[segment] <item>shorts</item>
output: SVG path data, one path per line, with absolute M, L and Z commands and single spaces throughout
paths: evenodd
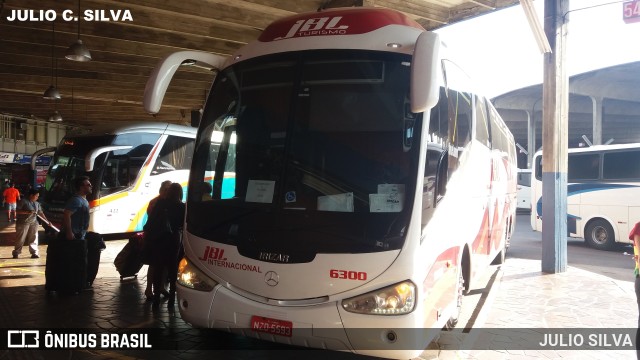
M 6 209 L 10 211 L 15 211 L 17 206 L 17 203 L 5 203 L 6 205 Z

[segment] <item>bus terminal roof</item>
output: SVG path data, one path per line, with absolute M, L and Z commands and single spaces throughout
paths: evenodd
M 350 6 L 371 6 L 396 10 L 406 14 L 428 30 L 434 29 L 517 4 L 518 0 L 248 0 L 184 0 L 180 1 L 146 0 L 123 1 L 111 0 L 60 1 L 48 0 L 0 0 L 0 74 L 0 115 L 21 119 L 47 120 L 55 108 L 61 113 L 66 124 L 77 126 L 86 126 L 115 121 L 160 121 L 181 124 L 190 124 L 191 112 L 202 107 L 214 75 L 210 70 L 192 66 L 178 72 L 167 92 L 161 111 L 154 117 L 146 113 L 142 106 L 142 98 L 147 78 L 160 58 L 179 50 L 197 50 L 229 55 L 245 44 L 256 39 L 267 25 L 277 19 L 299 13 L 326 8 Z M 78 37 L 77 33 L 91 52 L 92 61 L 86 62 L 69 61 L 64 58 L 66 50 Z M 88 10 L 112 21 L 64 21 L 63 13 L 70 10 L 77 14 L 79 5 L 83 14 Z M 40 21 L 10 21 L 6 18 L 15 10 L 33 10 L 32 15 Z M 62 99 L 56 103 L 41 96 L 51 84 L 55 84 L 62 94 Z M 44 12 L 57 14 L 55 24 L 43 18 Z M 121 19 L 128 9 L 132 21 Z

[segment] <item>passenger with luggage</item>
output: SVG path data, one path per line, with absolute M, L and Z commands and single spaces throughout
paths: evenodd
M 93 280 L 87 277 L 87 244 L 86 237 L 89 224 L 89 204 L 86 198 L 92 191 L 92 185 L 87 176 L 81 176 L 73 179 L 73 186 L 75 193 L 67 202 L 64 209 L 62 227 L 58 237 L 51 241 L 47 249 L 47 259 L 45 273 L 46 282 L 44 287 L 48 291 L 58 291 L 76 293 L 88 288 Z
M 182 247 L 182 231 L 185 212 L 185 206 L 182 201 L 183 195 L 183 190 L 181 185 L 177 183 L 173 183 L 169 188 L 166 198 L 162 198 L 158 200 L 153 209 L 145 226 L 145 241 L 149 241 L 151 246 L 151 254 L 150 263 L 154 268 L 154 274 L 161 274 L 166 270 L 170 285 L 168 306 L 172 307 L 175 301 L 175 297 L 178 262 Z M 163 289 L 163 276 L 153 276 L 154 285 L 153 304 L 154 309 L 158 309 L 161 293 L 159 290 Z
M 92 194 L 92 185 L 87 176 L 81 176 L 74 179 L 73 185 L 76 192 L 66 203 L 63 215 L 63 220 L 62 231 L 67 240 L 80 239 L 84 239 L 89 225 L 89 204 L 86 198 L 88 194 Z
M 145 291 L 145 295 L 148 301 L 153 301 L 153 288 L 154 266 L 150 262 L 148 258 L 150 250 L 149 244 L 143 244 L 143 258 L 144 262 L 149 263 L 147 274 L 147 282 Z M 155 205 L 159 199 L 166 198 L 167 194 L 169 188 L 172 183 L 169 179 L 161 183 L 158 196 L 151 200 L 148 205 L 147 210 L 147 215 L 150 215 Z M 166 296 L 170 295 L 166 292 L 166 288 L 163 283 L 161 288 L 157 290 L 162 294 Z M 162 274 L 158 275 L 162 277 Z
M 43 220 L 48 222 L 42 210 L 41 206 L 38 202 L 39 194 L 37 190 L 31 189 L 28 193 L 27 197 L 22 199 L 17 206 L 16 213 L 16 241 L 12 254 L 14 259 L 20 255 L 23 245 L 27 243 L 32 258 L 39 259 L 38 248 L 38 230 L 39 226 L 37 217 L 40 216 Z

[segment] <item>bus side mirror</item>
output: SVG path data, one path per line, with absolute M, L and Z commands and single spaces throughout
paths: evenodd
M 85 160 L 85 171 L 88 172 L 92 171 L 94 167 L 95 159 L 101 154 L 107 152 L 119 150 L 125 150 L 133 147 L 129 145 L 121 145 L 123 146 L 116 145 L 113 146 L 106 146 L 93 149 L 90 153 L 86 155 Z
M 58 148 L 54 147 L 47 147 L 49 148 L 40 149 L 33 153 L 31 157 L 31 161 L 30 166 L 31 164 L 31 170 L 36 170 L 36 165 L 38 156 L 45 153 L 53 153 Z
M 184 63 L 185 65 L 198 66 L 209 68 L 213 70 L 221 69 L 229 57 L 198 51 L 178 51 L 167 56 L 159 61 L 150 76 L 145 86 L 143 103 L 146 111 L 154 115 L 159 112 L 167 89 L 178 67 Z
M 416 41 L 413 55 L 411 69 L 410 92 L 411 111 L 414 113 L 421 113 L 433 107 L 437 104 L 439 96 L 439 82 L 438 78 L 439 60 L 439 49 L 440 45 L 439 36 L 432 32 L 425 31 L 419 35 Z

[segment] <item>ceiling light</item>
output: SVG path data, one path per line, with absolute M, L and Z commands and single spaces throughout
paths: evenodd
M 55 75 L 55 84 L 57 85 L 57 63 L 55 63 L 54 49 L 55 37 L 55 24 L 56 23 L 52 22 L 52 32 L 51 55 L 51 59 L 52 63 L 51 68 L 51 84 L 49 88 L 44 92 L 43 97 L 45 99 L 53 100 L 57 100 L 61 99 L 61 94 L 57 88 L 54 84 L 54 73 Z M 54 62 L 55 66 L 56 70 L 54 70 Z
M 62 116 L 61 115 L 56 109 L 52 115 L 50 115 L 49 120 L 51 122 L 62 122 L 63 120 Z
M 68 48 L 66 53 L 65 58 L 70 60 L 84 62 L 92 60 L 90 52 L 86 46 L 85 46 L 80 38 L 80 18 L 78 18 L 78 39 Z M 78 0 L 78 14 L 81 14 L 80 9 L 80 0 Z
M 90 61 L 92 58 L 89 50 L 83 43 L 81 39 L 77 39 L 76 42 L 69 47 L 65 56 L 65 58 L 70 60 L 83 62 Z
M 61 95 L 58 89 L 53 85 L 52 85 L 44 92 L 43 97 L 45 99 L 53 100 L 57 100 L 61 99 Z

